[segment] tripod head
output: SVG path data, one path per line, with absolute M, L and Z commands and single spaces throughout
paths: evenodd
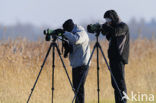
M 97 37 L 95 38 L 98 38 L 100 34 L 100 31 L 96 32 L 95 36 Z

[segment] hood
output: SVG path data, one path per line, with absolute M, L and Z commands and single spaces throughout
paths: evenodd
M 105 12 L 104 17 L 105 18 L 109 18 L 113 21 L 111 22 L 118 23 L 119 21 L 119 17 L 115 10 L 109 10 Z

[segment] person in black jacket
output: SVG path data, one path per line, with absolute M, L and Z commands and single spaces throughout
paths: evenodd
M 120 21 L 118 14 L 113 10 L 109 10 L 105 12 L 104 17 L 106 21 L 106 23 L 102 25 L 102 34 L 105 35 L 106 35 L 106 37 L 109 42 L 108 56 L 110 64 L 111 71 L 115 78 L 120 90 L 121 90 L 122 96 L 124 91 L 126 94 L 127 92 L 125 80 L 125 74 L 124 67 L 125 69 L 125 64 L 128 64 L 129 50 L 129 29 L 126 23 Z M 112 81 L 112 86 L 114 89 L 115 99 L 116 103 L 126 103 L 127 101 L 126 99 L 122 100 L 122 97 L 121 97 L 117 88 L 112 78 L 111 83 Z

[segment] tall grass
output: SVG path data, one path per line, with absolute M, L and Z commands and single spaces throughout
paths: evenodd
M 35 42 L 31 42 L 25 39 L 18 38 L 15 40 L 0 41 L 0 103 L 25 103 L 29 95 L 38 74 L 48 48 L 50 43 L 48 43 L 42 40 L 39 40 Z M 156 94 L 156 71 L 155 73 L 156 67 L 156 39 L 151 40 L 143 39 L 136 39 L 138 40 L 131 41 L 130 52 L 129 64 L 125 68 L 126 82 L 128 90 L 128 95 L 132 91 L 136 92 L 145 93 Z M 31 99 L 29 103 L 51 103 L 51 95 L 52 73 L 52 55 L 50 54 L 41 74 Z M 55 65 L 56 63 L 55 74 L 55 80 L 54 103 L 70 103 L 74 95 L 71 87 L 68 81 L 67 77 L 60 61 L 57 52 L 56 57 Z M 102 57 L 100 53 L 100 98 L 103 103 L 113 103 L 114 99 L 113 90 L 111 86 L 110 74 Z M 92 62 L 85 86 L 85 96 L 86 102 L 91 103 L 95 103 L 97 100 L 97 84 L 96 55 L 94 54 Z M 101 44 L 107 57 L 107 52 L 108 44 L 106 41 L 102 41 Z M 67 70 L 71 78 L 71 68 L 68 59 L 64 59 L 66 65 L 68 69 Z M 91 43 L 91 48 L 93 47 L 93 43 Z

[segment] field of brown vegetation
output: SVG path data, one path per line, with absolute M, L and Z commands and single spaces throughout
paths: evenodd
M 50 43 L 43 40 L 39 40 L 36 42 L 31 42 L 25 39 L 18 38 L 15 40 L 0 41 L 0 103 L 26 103 L 28 97 L 38 74 L 40 69 L 40 67 L 43 61 Z M 141 93 L 154 94 L 156 97 L 156 40 L 154 39 L 149 40 L 141 38 L 143 39 L 136 39 L 138 40 L 131 41 L 130 52 L 129 64 L 127 65 L 125 70 L 126 80 L 128 91 L 128 95 L 133 91 L 136 93 Z M 49 55 L 48 59 L 44 67 L 31 99 L 29 103 L 50 103 L 51 99 L 52 69 L 51 70 L 52 64 L 52 55 Z M 72 99 L 74 95 L 71 88 L 64 70 L 59 58 L 56 54 L 55 82 L 54 103 L 71 103 Z M 100 58 L 100 98 L 103 103 L 113 103 L 114 98 L 110 80 L 110 74 L 104 62 L 103 58 Z M 96 103 L 97 99 L 97 79 L 96 72 L 97 74 L 96 65 L 96 57 L 95 53 L 92 62 L 85 86 L 85 98 L 87 103 Z M 101 44 L 106 56 L 107 56 L 107 52 L 108 44 L 106 41 L 101 41 Z M 68 59 L 64 59 L 66 65 L 68 69 L 67 70 L 71 78 L 71 68 Z M 93 43 L 91 43 L 91 48 L 93 47 Z

